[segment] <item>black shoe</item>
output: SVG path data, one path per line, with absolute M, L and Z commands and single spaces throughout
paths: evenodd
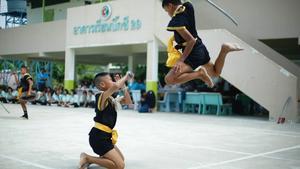
M 23 114 L 25 115 L 21 116 L 21 118 L 29 120 L 28 119 L 28 115 L 27 114 Z

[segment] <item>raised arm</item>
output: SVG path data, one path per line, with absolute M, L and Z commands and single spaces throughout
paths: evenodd
M 117 82 L 113 82 L 113 85 L 107 90 L 102 93 L 99 99 L 102 99 L 100 100 L 100 104 L 102 111 L 105 107 L 105 103 L 108 98 L 114 93 L 124 86 L 126 81 L 130 78 L 129 77 L 128 72 L 125 76 L 118 81 Z

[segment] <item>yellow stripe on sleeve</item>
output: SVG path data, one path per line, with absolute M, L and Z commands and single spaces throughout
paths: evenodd
M 167 30 L 179 30 L 186 29 L 186 27 L 185 26 L 181 26 L 179 27 L 167 27 Z

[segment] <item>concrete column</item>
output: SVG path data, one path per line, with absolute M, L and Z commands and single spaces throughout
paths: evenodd
M 153 40 L 148 42 L 147 45 L 147 63 L 146 82 L 146 90 L 153 90 L 156 94 L 158 90 L 158 61 L 159 49 L 157 40 L 154 38 Z
M 133 56 L 128 56 L 128 70 L 133 71 L 134 71 L 133 68 Z
M 65 78 L 64 85 L 65 89 L 71 90 L 69 89 L 74 89 L 75 85 L 74 81 L 75 77 L 75 53 L 74 49 L 70 48 L 66 48 L 65 55 Z

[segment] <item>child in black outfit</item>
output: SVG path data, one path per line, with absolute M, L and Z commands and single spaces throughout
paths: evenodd
M 94 81 L 95 85 L 101 92 L 96 95 L 96 109 L 95 107 L 96 116 L 94 117 L 95 125 L 91 130 L 89 134 L 89 139 L 90 145 L 95 153 L 99 155 L 98 157 L 91 156 L 85 153 L 81 153 L 80 158 L 79 169 L 87 169 L 88 165 L 94 163 L 106 168 L 113 169 L 123 169 L 125 166 L 124 160 L 124 156 L 116 145 L 117 134 L 115 130 L 112 130 L 116 124 L 117 116 L 116 106 L 118 103 L 113 99 L 112 95 L 126 84 L 124 83 L 131 77 L 128 73 L 122 78 L 114 83 L 109 73 L 104 72 L 96 74 Z M 132 104 L 128 91 L 124 91 L 127 92 L 124 99 L 125 103 L 123 104 Z

